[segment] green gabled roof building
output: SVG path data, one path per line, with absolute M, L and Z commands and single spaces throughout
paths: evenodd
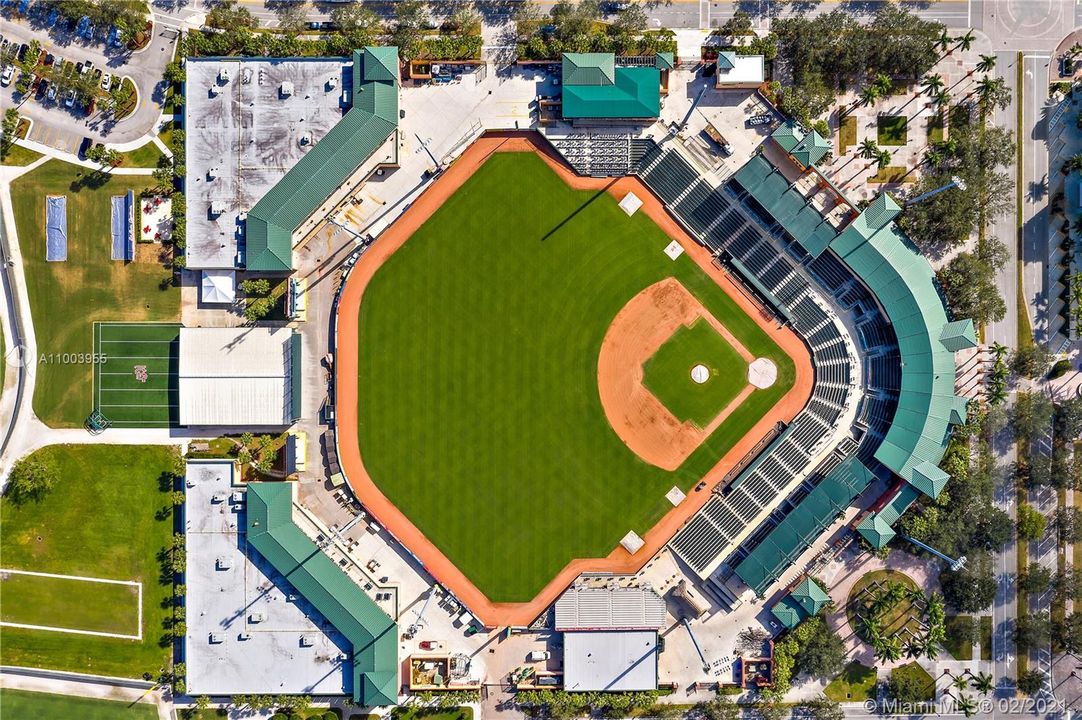
M 830 604 L 831 600 L 827 592 L 812 578 L 806 577 L 794 589 L 775 604 L 771 609 L 771 613 L 788 629 L 792 629 L 805 619 L 816 616 Z
M 564 53 L 562 60 L 562 116 L 568 120 L 654 120 L 660 115 L 661 76 L 658 65 L 629 67 L 617 66 L 613 53 Z
M 396 47 L 369 47 L 362 50 L 355 50 L 352 87 L 353 106 L 331 130 L 303 157 L 249 210 L 245 225 L 245 265 L 247 269 L 264 272 L 291 272 L 292 266 L 293 232 L 398 129 L 398 55 Z
M 804 167 L 814 167 L 831 149 L 831 144 L 814 130 L 807 131 L 795 120 L 789 119 L 770 134 L 772 139 Z
M 246 537 L 248 545 L 268 562 L 329 622 L 352 644 L 353 701 L 369 707 L 397 705 L 399 682 L 397 625 L 293 522 L 293 482 L 252 482 L 247 485 Z

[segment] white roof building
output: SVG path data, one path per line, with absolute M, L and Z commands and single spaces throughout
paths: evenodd
M 203 270 L 201 277 L 201 302 L 208 304 L 232 304 L 236 300 L 235 285 L 235 272 L 231 270 Z
M 569 632 L 564 635 L 564 689 L 573 692 L 602 691 L 644 691 L 658 689 L 658 634 L 656 630 L 647 631 Z
M 179 424 L 183 426 L 226 426 L 279 427 L 291 425 L 300 411 L 300 336 L 288 328 L 243 327 L 239 328 L 181 328 L 178 379 L 179 401 Z
M 720 89 L 731 88 L 752 88 L 757 87 L 765 81 L 765 60 L 763 55 L 740 55 L 732 51 L 721 51 L 717 57 L 716 87 Z

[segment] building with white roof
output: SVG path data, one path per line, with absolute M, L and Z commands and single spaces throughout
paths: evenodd
M 300 411 L 300 336 L 291 329 L 283 327 L 242 327 L 238 328 L 184 328 L 180 329 L 178 373 L 179 424 L 183 426 L 218 426 L 283 427 L 293 423 Z

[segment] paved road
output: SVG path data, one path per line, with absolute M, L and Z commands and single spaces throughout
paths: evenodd
M 1023 128 L 1021 134 L 1023 145 L 1023 290 L 1033 322 L 1034 336 L 1039 341 L 1046 342 L 1049 325 L 1046 281 L 1048 260 L 1048 153 L 1046 142 L 1044 115 L 1048 94 L 1048 72 L 1050 55 L 1046 53 L 1031 53 L 1023 56 Z
M 23 20 L 0 18 L 0 33 L 18 43 L 38 39 L 46 51 L 74 62 L 92 61 L 95 66 L 115 75 L 131 77 L 139 92 L 137 108 L 132 115 L 119 122 L 105 118 L 100 112 L 88 118 L 55 103 L 44 104 L 30 98 L 16 104 L 14 97 L 14 83 L 0 92 L 0 105 L 7 107 L 17 105 L 21 114 L 34 122 L 29 138 L 67 152 L 75 152 L 84 137 L 112 144 L 131 144 L 154 130 L 161 116 L 165 87 L 162 78 L 164 67 L 172 58 L 177 38 L 176 30 L 161 23 L 154 24 L 152 43 L 138 53 L 107 51 L 101 43 L 90 43 L 72 38 L 69 34 L 52 34 Z

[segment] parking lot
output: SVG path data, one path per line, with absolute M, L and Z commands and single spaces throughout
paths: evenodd
M 33 89 L 25 96 L 16 93 L 19 73 L 17 68 L 0 91 L 0 102 L 5 107 L 17 107 L 21 116 L 31 121 L 30 139 L 66 152 L 76 153 L 84 138 L 112 144 L 131 143 L 155 129 L 161 114 L 166 87 L 162 79 L 163 68 L 172 58 L 177 38 L 176 29 L 156 25 L 151 27 L 148 44 L 139 51 L 131 51 L 120 42 L 110 28 L 93 28 L 89 22 L 82 23 L 58 17 L 50 27 L 50 15 L 34 11 L 34 4 L 29 15 L 20 15 L 7 7 L 0 19 L 0 57 L 17 56 L 20 46 L 38 41 L 42 49 Z M 134 84 L 136 96 L 134 111 L 122 121 L 114 121 L 99 103 L 87 114 L 87 107 L 77 96 L 90 97 L 92 86 L 100 97 L 106 91 L 102 82 L 107 74 L 113 84 L 127 77 Z M 74 97 L 68 92 L 52 94 L 48 89 L 50 82 L 77 90 Z

